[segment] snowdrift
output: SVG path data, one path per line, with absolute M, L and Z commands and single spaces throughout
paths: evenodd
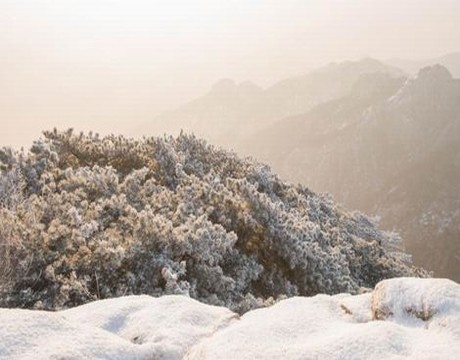
M 41 311 L 10 309 L 0 309 L 0 359 L 85 359 L 201 359 L 373 359 L 457 359 L 460 351 L 460 285 L 449 280 L 398 278 L 379 282 L 373 292 L 352 296 L 348 294 L 296 297 L 281 301 L 270 307 L 251 311 L 240 317 L 226 308 L 206 305 L 185 296 L 165 296 L 158 298 L 146 296 L 131 296 L 93 302 L 73 309 L 53 313 Z

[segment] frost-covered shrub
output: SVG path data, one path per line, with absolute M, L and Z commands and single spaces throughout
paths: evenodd
M 1 305 L 55 309 L 73 306 L 96 299 L 132 294 L 185 294 L 211 304 L 224 305 L 241 312 L 271 303 L 287 296 L 358 291 L 361 287 L 373 287 L 380 279 L 398 276 L 426 276 L 425 271 L 410 266 L 410 259 L 402 254 L 395 235 L 379 230 L 375 221 L 359 213 L 349 213 L 338 207 L 328 196 L 315 194 L 303 186 L 294 186 L 284 183 L 265 166 L 251 159 L 240 159 L 234 154 L 215 148 L 192 136 L 132 140 L 119 136 L 76 135 L 71 130 L 64 132 L 45 132 L 45 139 L 35 142 L 29 153 L 1 152 L 0 194 L 2 199 L 0 226 L 0 243 L 17 244 L 1 250 L 9 256 L 8 284 L 0 297 Z M 11 176 L 23 179 L 22 185 L 17 181 L 10 182 Z
M 16 252 L 22 245 L 21 237 L 14 231 L 18 220 L 16 215 L 16 211 L 23 202 L 24 198 L 24 193 L 25 183 L 20 170 L 14 166 L 9 167 L 3 162 L 3 172 L 0 178 L 0 292 L 7 290 L 12 280 L 14 271 L 17 266 L 15 256 Z

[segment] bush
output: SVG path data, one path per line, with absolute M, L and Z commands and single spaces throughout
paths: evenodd
M 176 138 L 149 138 L 133 140 L 118 136 L 76 135 L 72 131 L 60 132 L 45 132 L 45 138 L 35 143 L 29 153 L 2 152 L 2 185 L 13 171 L 21 175 L 24 186 L 4 188 L 8 198 L 14 198 L 13 193 L 19 191 L 20 205 L 11 206 L 9 200 L 3 203 L 0 231 L 1 242 L 15 245 L 1 250 L 13 260 L 1 266 L 7 270 L 10 284 L 0 300 L 6 306 L 58 309 L 74 306 L 96 299 L 133 294 L 161 295 L 167 293 L 185 294 L 210 304 L 223 305 L 240 312 L 270 303 L 281 297 L 322 293 L 356 292 L 362 287 L 372 287 L 383 278 L 402 276 L 426 276 L 425 271 L 413 267 L 395 244 L 396 235 L 379 230 L 375 221 L 359 213 L 349 213 L 340 208 L 326 195 L 313 194 L 307 187 L 285 184 L 265 166 L 251 159 L 240 159 L 235 154 L 215 148 L 194 137 L 182 134 Z

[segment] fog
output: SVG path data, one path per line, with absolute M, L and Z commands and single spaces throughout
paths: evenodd
M 44 130 L 54 126 L 108 132 L 130 132 L 133 127 L 146 122 L 165 110 L 172 109 L 204 93 L 220 78 L 232 78 L 238 81 L 249 79 L 264 87 L 284 77 L 305 73 L 316 67 L 330 62 L 364 57 L 417 59 L 436 56 L 457 50 L 460 43 L 460 2 L 454 0 L 350 1 L 299 0 L 212 1 L 84 0 L 75 1 L 65 0 L 0 0 L 0 118 L 1 124 L 0 145 L 26 146 Z

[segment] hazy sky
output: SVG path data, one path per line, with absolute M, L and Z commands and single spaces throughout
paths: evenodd
M 370 56 L 380 58 L 426 58 L 460 50 L 460 0 L 334 0 L 162 0 L 0 0 L 0 145 L 27 144 L 44 129 L 54 126 L 123 132 L 140 123 L 147 121 L 160 111 L 173 107 L 204 92 L 219 78 L 230 77 L 240 81 L 250 79 L 262 85 L 267 85 L 282 77 L 303 73 L 316 66 L 329 62 Z

